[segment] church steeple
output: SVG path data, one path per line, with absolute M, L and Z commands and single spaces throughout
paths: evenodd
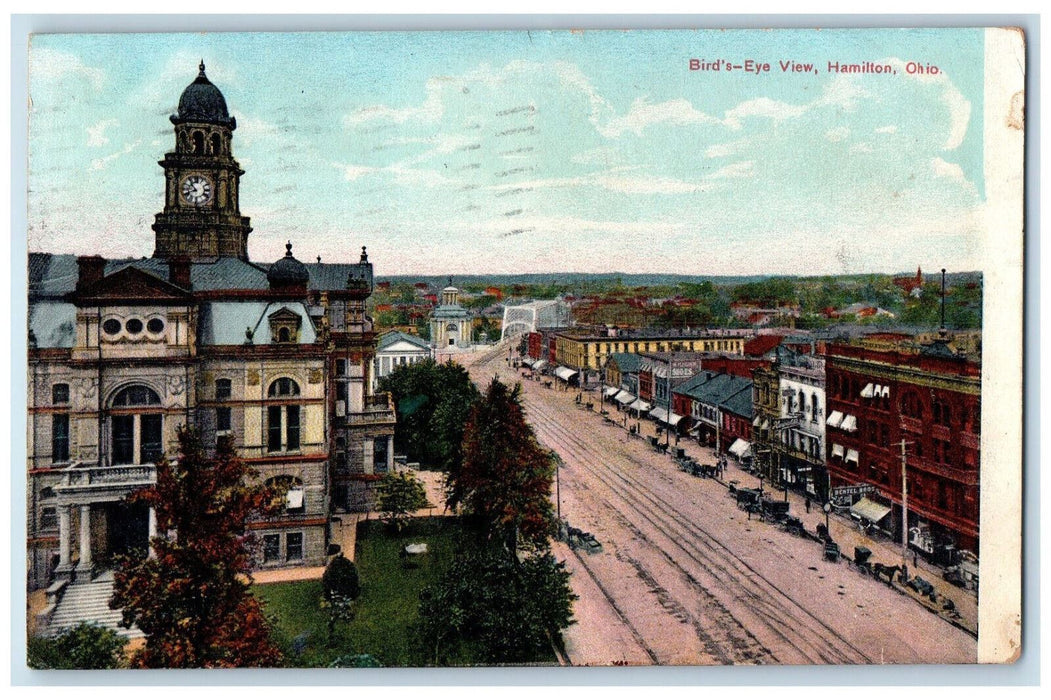
M 175 133 L 175 150 L 166 154 L 160 164 L 164 169 L 166 182 L 164 210 L 158 214 L 152 227 L 156 234 L 154 257 L 167 258 L 184 254 L 195 261 L 212 260 L 221 257 L 235 257 L 247 260 L 247 239 L 251 229 L 248 218 L 239 214 L 239 179 L 244 172 L 232 155 L 232 133 L 236 128 L 236 119 L 230 115 L 223 94 L 207 77 L 202 58 L 197 77 L 183 92 L 179 99 L 178 112 L 170 117 Z

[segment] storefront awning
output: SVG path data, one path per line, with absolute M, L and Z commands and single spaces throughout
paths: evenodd
M 571 381 L 577 374 L 577 372 L 569 368 L 563 366 L 559 366 L 554 370 L 554 374 L 560 379 L 567 382 Z
M 742 439 L 738 438 L 734 442 L 729 448 L 729 452 L 735 455 L 740 459 L 743 459 L 746 455 L 750 453 L 751 446 L 750 443 Z
M 843 431 L 854 432 L 857 430 L 857 418 L 852 415 L 848 414 L 844 417 L 840 427 Z
M 604 398 L 609 398 L 620 392 L 619 387 L 607 387 L 604 393 Z
M 629 392 L 621 390 L 614 398 L 615 401 L 623 406 L 635 401 L 636 397 Z
M 548 363 L 544 360 L 539 360 L 531 364 L 531 368 L 535 371 L 539 371 L 543 369 Z
M 839 411 L 833 411 L 828 417 L 826 421 L 826 425 L 833 427 L 839 427 L 843 419 L 843 413 Z
M 673 427 L 677 426 L 683 417 L 660 407 L 650 410 L 650 417 L 660 422 Z
M 866 497 L 862 497 L 861 499 L 850 507 L 851 513 L 867 520 L 873 523 L 878 523 L 890 513 L 891 509 L 890 507 L 871 500 Z
M 638 411 L 641 413 L 648 413 L 652 408 L 651 404 L 641 400 L 642 399 L 637 399 L 627 408 Z

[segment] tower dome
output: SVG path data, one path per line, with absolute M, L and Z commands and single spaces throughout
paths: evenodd
M 306 266 L 292 255 L 292 245 L 290 241 L 286 244 L 286 255 L 271 265 L 267 273 L 267 277 L 271 287 L 304 286 L 309 282 L 309 274 Z
M 199 66 L 199 73 L 196 79 L 183 91 L 179 101 L 178 114 L 171 117 L 171 121 L 176 124 L 187 122 L 200 122 L 221 125 L 232 129 L 236 128 L 236 121 L 229 114 L 225 99 L 219 89 L 209 81 L 205 73 L 205 66 L 202 60 Z

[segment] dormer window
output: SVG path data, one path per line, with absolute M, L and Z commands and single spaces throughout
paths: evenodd
M 268 319 L 270 327 L 272 342 L 279 344 L 297 343 L 299 339 L 299 333 L 302 321 L 300 316 L 286 308 L 283 308 L 270 315 Z

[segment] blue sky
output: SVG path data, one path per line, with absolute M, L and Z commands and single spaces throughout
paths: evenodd
M 982 133 L 983 34 L 981 30 L 867 30 L 610 31 L 562 32 L 37 35 L 32 39 L 30 65 L 29 249 L 110 256 L 151 255 L 153 217 L 162 207 L 163 177 L 157 162 L 174 144 L 169 116 L 202 58 L 238 122 L 233 149 L 243 168 L 241 209 L 252 221 L 249 256 L 262 262 L 279 258 L 290 238 L 300 260 L 352 261 L 366 244 L 378 275 L 573 271 L 674 272 L 689 274 L 817 274 L 982 268 L 979 244 L 983 224 Z M 768 61 L 770 73 L 689 71 L 689 58 Z M 828 61 L 887 63 L 897 74 L 837 75 L 826 71 Z M 781 73 L 781 59 L 815 64 L 817 73 Z M 908 61 L 938 65 L 939 75 L 906 75 Z

